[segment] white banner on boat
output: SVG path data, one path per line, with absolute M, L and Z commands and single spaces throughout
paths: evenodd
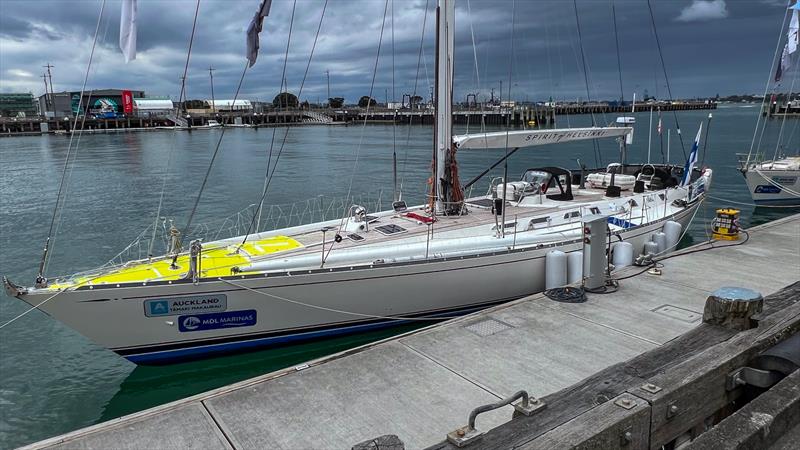
M 625 136 L 633 132 L 633 127 L 589 127 L 585 128 L 554 129 L 507 131 L 454 136 L 454 141 L 460 150 L 467 149 L 489 149 L 526 147 L 583 140 Z

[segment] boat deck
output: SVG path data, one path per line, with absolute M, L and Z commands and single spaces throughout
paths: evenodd
M 425 241 L 431 227 L 436 236 L 460 237 L 492 235 L 501 219 L 495 216 L 490 207 L 492 200 L 481 198 L 468 199 L 469 213 L 461 216 L 437 217 L 435 222 L 429 226 L 422 219 L 428 217 L 422 207 L 413 207 L 404 212 L 384 211 L 370 216 L 369 231 L 341 231 L 342 241 L 335 244 L 335 251 L 351 248 L 397 241 L 404 243 Z M 309 254 L 321 254 L 324 237 L 329 250 L 336 233 L 343 223 L 339 220 L 252 235 L 244 245 L 240 245 L 242 237 L 204 244 L 201 262 L 201 278 L 232 276 L 231 269 L 235 267 L 248 267 L 251 263 L 275 257 L 279 258 Z M 58 280 L 48 287 L 53 290 L 92 285 L 113 285 L 159 281 L 173 281 L 181 279 L 189 270 L 189 254 L 183 253 L 174 262 L 165 257 L 151 261 L 140 261 L 92 274 L 87 274 L 63 280 Z M 579 190 L 575 187 L 575 200 L 562 202 L 545 199 L 544 204 L 533 206 L 519 206 L 512 202 L 506 202 L 506 223 L 515 222 L 516 217 L 546 216 L 556 211 L 578 211 L 581 205 L 603 199 L 604 190 L 589 188 Z M 629 191 L 622 191 L 622 200 L 616 199 L 618 203 L 625 202 L 624 198 L 633 194 Z M 579 223 L 581 217 L 573 217 L 572 221 Z M 505 232 L 514 232 L 514 228 L 507 228 Z M 321 228 L 328 228 L 324 236 Z M 475 204 L 476 199 L 481 206 Z
M 800 214 L 750 229 L 750 240 L 744 245 L 693 252 L 711 245 L 706 242 L 682 251 L 690 254 L 665 260 L 662 277 L 644 274 L 623 280 L 616 294 L 590 295 L 586 304 L 557 303 L 540 294 L 375 343 L 262 376 L 40 442 L 27 448 L 163 448 L 349 448 L 354 444 L 386 434 L 397 434 L 408 448 L 419 448 L 441 442 L 447 433 L 466 424 L 468 413 L 475 407 L 493 402 L 523 388 L 537 398 L 565 388 L 603 369 L 660 346 L 701 323 L 704 300 L 713 290 L 726 285 L 748 287 L 767 295 L 800 278 Z M 513 409 L 508 406 L 480 416 L 476 425 L 483 431 L 509 421 Z M 620 277 L 642 269 L 628 267 L 619 272 Z

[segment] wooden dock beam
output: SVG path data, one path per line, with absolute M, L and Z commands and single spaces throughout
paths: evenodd
M 577 384 L 542 398 L 551 407 L 534 416 L 515 415 L 510 422 L 490 430 L 477 442 L 464 448 L 498 449 L 515 448 L 535 449 L 566 448 L 639 449 L 671 448 L 696 440 L 695 448 L 705 448 L 702 443 L 722 442 L 721 448 L 757 448 L 748 446 L 747 442 L 757 442 L 764 449 L 782 437 L 780 431 L 800 426 L 800 412 L 785 408 L 779 417 L 780 428 L 771 433 L 763 426 L 754 431 L 752 426 L 743 428 L 732 425 L 748 416 L 743 412 L 737 416 L 734 410 L 744 391 L 741 387 L 729 388 L 728 377 L 735 369 L 745 366 L 758 354 L 800 332 L 800 281 L 795 283 L 763 299 L 763 311 L 749 316 L 756 326 L 742 331 L 706 322 L 669 343 L 630 360 L 610 367 Z M 781 392 L 791 392 L 786 402 L 799 405 L 800 389 L 797 385 L 798 371 L 774 387 L 775 391 L 763 399 L 764 404 L 775 404 L 770 398 L 781 397 Z M 437 450 L 457 448 L 448 442 L 444 441 L 429 448 Z M 751 409 L 764 408 L 755 402 Z M 731 423 L 722 426 L 729 416 Z M 738 311 L 731 315 L 741 318 Z M 711 434 L 700 439 L 704 432 Z M 741 447 L 729 444 L 739 442 Z

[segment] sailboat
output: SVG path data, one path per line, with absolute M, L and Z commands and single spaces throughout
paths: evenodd
M 800 206 L 800 148 L 794 156 L 778 154 L 784 125 L 789 112 L 791 94 L 791 86 L 786 98 L 786 109 L 782 119 L 781 129 L 775 151 L 772 159 L 766 159 L 763 153 L 758 149 L 754 151 L 761 121 L 761 115 L 758 116 L 756 128 L 750 150 L 746 155 L 739 153 L 739 171 L 743 174 L 751 196 L 756 205 L 765 205 Z M 787 41 L 779 61 L 777 49 L 773 64 L 778 66 L 774 78 L 776 85 L 780 82 L 783 76 L 790 68 L 799 44 L 800 20 L 799 4 L 796 2 L 788 8 L 791 16 L 786 36 Z M 762 137 L 769 120 L 765 118 L 761 130 Z M 774 79 L 767 80 L 767 90 Z M 763 101 L 766 102 L 768 98 L 766 94 Z M 757 139 L 760 146 L 761 138 Z M 761 111 L 764 112 L 764 104 Z
M 755 158 L 741 161 L 739 168 L 745 178 L 752 198 L 756 205 L 769 205 L 800 206 L 800 156 L 789 156 L 779 157 L 773 160 L 763 160 L 757 154 Z
M 677 223 L 686 231 L 711 182 L 712 170 L 695 168 L 692 160 L 682 167 L 653 164 L 629 164 L 624 157 L 633 129 L 628 126 L 618 126 L 488 132 L 452 136 L 453 57 L 455 0 L 438 0 L 434 156 L 429 203 L 414 206 L 397 200 L 388 211 L 371 211 L 354 203 L 342 218 L 209 242 L 192 241 L 188 249 L 53 280 L 40 279 L 36 286 L 22 287 L 4 278 L 5 291 L 137 364 L 155 364 L 362 331 L 415 320 L 439 319 L 469 312 L 542 291 L 545 286 L 545 258 L 548 251 L 578 252 L 584 248 L 582 217 L 607 214 L 612 242 L 627 241 L 639 252 L 666 223 Z M 617 139 L 623 157 L 620 164 L 574 173 L 562 167 L 532 167 L 516 179 L 491 180 L 485 194 L 464 199 L 465 189 L 517 151 L 536 151 L 540 146 L 593 139 Z M 456 153 L 482 152 L 506 148 L 505 157 L 463 187 L 458 180 Z M 590 186 L 585 180 L 594 173 L 609 180 L 606 186 Z M 631 188 L 621 189 L 616 180 L 633 181 Z

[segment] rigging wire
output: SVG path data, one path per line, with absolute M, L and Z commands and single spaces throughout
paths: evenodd
M 651 20 L 652 27 L 656 42 L 660 60 L 670 101 L 674 99 L 673 98 L 665 64 L 663 53 L 658 34 L 652 6 L 651 4 L 651 0 L 647 0 L 648 7 Z M 673 109 L 673 115 L 684 159 L 686 159 L 685 145 L 684 144 L 680 127 L 677 116 L 677 112 Z
M 508 101 L 511 102 L 512 84 L 514 53 L 515 11 L 516 1 L 512 0 L 510 43 L 511 54 L 509 60 L 508 94 Z M 509 120 L 506 129 L 505 154 L 504 160 L 503 189 L 503 204 L 505 204 L 507 195 L 509 147 L 509 137 L 511 124 Z M 502 209 L 501 228 L 501 235 L 505 238 L 505 225 L 506 209 L 504 205 Z
M 173 130 L 173 135 L 172 144 L 167 159 L 167 163 L 162 181 L 162 185 L 157 208 L 153 224 L 153 230 L 150 242 L 148 246 L 148 257 L 152 257 L 154 244 L 159 220 L 161 213 L 167 182 L 168 181 L 175 148 L 175 140 L 178 132 L 177 127 Z M 185 87 L 189 64 L 192 50 L 200 4 L 200 0 L 196 0 L 196 5 L 191 33 L 188 46 L 187 55 L 183 75 L 181 79 L 181 89 L 179 94 L 178 105 L 175 112 L 176 116 L 178 115 L 178 109 L 185 99 Z
M 581 29 L 577 5 L 577 0 L 573 0 L 574 9 L 577 29 L 580 52 L 583 69 L 586 90 L 587 98 L 587 102 L 591 103 L 590 89 L 588 69 L 583 44 Z M 601 156 L 598 143 L 596 139 L 592 139 L 593 147 L 595 154 L 595 156 L 598 167 L 602 165 L 602 156 Z M 593 111 L 591 114 L 592 127 L 596 127 L 596 120 Z
M 260 226 L 261 217 L 263 209 L 263 204 L 271 179 L 270 171 L 277 127 L 273 127 L 272 132 L 264 178 L 264 186 L 262 190 L 262 196 L 254 218 L 257 217 L 256 227 L 255 228 L 257 233 Z M 296 8 L 296 0 L 293 3 L 289 26 L 287 42 L 285 50 L 281 79 L 279 98 L 286 98 L 288 107 L 288 84 L 286 81 L 286 72 L 288 61 L 288 57 L 293 31 L 293 26 Z M 288 133 L 288 126 L 284 136 L 284 144 Z M 285 92 L 287 93 L 286 97 L 280 97 Z M 284 83 L 286 82 L 285 91 L 284 91 Z M 327 0 L 326 1 L 324 8 L 327 6 Z M 297 96 L 299 100 L 300 91 Z M 280 104 L 282 108 L 282 99 Z M 248 228 L 248 234 L 251 231 Z M 275 165 L 277 167 L 277 159 Z M 316 46 L 316 39 L 314 44 Z
M 398 201 L 397 168 L 396 138 L 397 124 L 396 104 L 395 107 L 395 114 L 393 118 L 392 135 L 392 150 L 393 172 L 393 200 Z M 395 60 L 394 9 L 394 0 L 391 0 L 391 37 L 392 59 L 392 71 L 391 75 L 392 93 L 392 102 L 396 103 L 395 88 Z
M 558 77 L 553 89 L 554 91 L 556 87 L 561 87 L 561 83 L 560 80 L 565 80 L 564 69 L 564 61 L 563 52 L 558 51 L 554 53 L 558 56 Z M 555 28 L 555 42 L 562 42 L 561 35 L 562 27 L 558 25 L 563 21 L 557 21 Z M 571 128 L 570 118 L 570 114 L 565 114 L 564 117 L 567 124 L 567 128 Z M 569 43 L 573 53 L 575 53 L 572 38 L 568 38 L 564 40 Z M 563 22 L 563 27 L 567 32 L 569 34 L 568 26 L 564 20 Z M 576 54 L 576 68 L 579 67 Z M 555 110 L 554 112 L 554 118 L 555 116 Z M 598 167 L 599 163 L 597 163 Z
M 800 206 L 792 205 L 759 205 L 751 203 L 742 202 L 714 196 L 708 195 L 709 199 L 710 198 L 728 203 L 739 205 L 752 207 L 757 208 L 793 208 L 795 209 L 800 208 Z
M 60 232 L 61 225 L 63 224 L 63 215 L 66 210 L 66 206 L 70 193 L 69 189 L 66 189 L 61 204 L 63 205 L 58 214 L 52 240 L 50 242 L 46 265 L 49 266 L 54 253 L 55 245 L 58 240 L 58 236 Z M 71 182 L 71 177 L 74 170 L 74 164 L 77 158 L 77 150 L 73 155 L 66 177 L 65 186 L 69 187 Z M 107 20 L 104 27 L 102 36 L 99 40 L 101 43 L 106 41 L 107 34 L 111 21 Z M 75 149 L 79 148 L 82 136 L 80 132 L 75 142 Z M 97 66 L 95 66 L 91 69 L 91 73 L 90 77 L 96 75 L 97 71 Z
M 409 99 L 410 107 L 413 112 L 413 106 L 414 98 L 417 97 L 417 92 L 421 63 L 422 65 L 424 40 L 429 6 L 429 0 L 426 0 L 425 7 L 423 11 L 423 16 L 422 29 L 419 48 L 417 65 L 412 93 L 412 97 Z M 409 126 L 407 132 L 406 141 L 401 172 L 401 179 L 399 189 L 399 200 L 402 200 L 404 181 L 408 154 L 408 150 L 410 146 L 411 126 L 413 119 L 413 114 L 409 114 Z
M 511 102 L 514 50 L 515 15 L 516 1 L 512 0 L 511 18 L 510 43 L 511 54 L 509 60 L 508 93 L 508 101 Z M 505 151 L 503 175 L 503 206 L 506 202 L 508 186 L 508 170 L 509 148 L 509 137 L 511 124 L 510 120 L 506 127 Z M 504 205 L 502 208 L 501 228 L 500 235 L 505 238 L 506 208 Z
M 49 246 L 53 236 L 53 231 L 61 202 L 61 198 L 64 191 L 67 172 L 70 166 L 69 162 L 72 155 L 72 144 L 76 129 L 85 91 L 89 76 L 100 28 L 101 20 L 104 12 L 106 1 L 102 0 L 101 6 L 97 21 L 95 32 L 84 79 L 80 94 L 78 106 L 75 116 L 66 155 L 58 190 L 56 201 L 51 219 L 48 233 L 45 243 L 43 253 L 38 272 L 37 282 L 43 281 L 47 263 Z M 79 137 L 83 130 L 87 114 L 84 113 L 81 122 L 81 126 L 78 132 Z M 78 149 L 76 145 L 73 159 L 77 157 L 77 153 Z
M 618 36 L 617 22 L 615 8 L 614 0 L 611 0 L 612 14 L 614 29 L 615 40 L 616 48 L 616 52 L 618 67 L 619 82 L 620 90 L 620 106 L 624 101 L 624 94 L 622 74 L 621 57 Z
M 383 16 L 376 55 L 366 108 L 360 136 L 358 144 L 356 148 L 354 163 L 349 182 L 347 194 L 345 197 L 344 206 L 340 223 L 337 233 L 341 233 L 344 226 L 348 209 L 347 203 L 351 195 L 354 178 L 357 170 L 361 148 L 363 143 L 365 132 L 373 97 L 373 93 L 384 33 L 389 0 L 385 0 Z M 323 264 L 332 250 L 337 241 L 333 240 L 323 259 Z
M 781 146 L 782 139 L 787 117 L 788 117 L 788 108 L 790 104 L 791 100 L 792 91 L 798 76 L 798 70 L 795 70 L 792 79 L 789 89 L 787 93 L 786 103 L 787 107 L 782 119 L 774 154 L 772 159 L 773 163 L 778 157 L 778 152 Z
M 782 40 L 783 30 L 786 24 L 787 19 L 791 11 L 787 9 L 787 10 L 784 14 L 783 21 L 778 33 L 778 39 L 766 83 L 761 105 L 761 110 L 758 116 L 746 162 L 745 167 L 748 167 L 759 131 L 759 126 L 761 122 L 762 114 L 764 110 L 764 106 L 767 101 L 767 96 L 771 83 L 772 77 L 775 72 L 775 66 L 780 63 L 778 57 L 780 49 L 780 44 Z M 761 136 L 763 139 L 763 134 L 767 124 L 767 120 L 765 117 L 761 132 Z M 760 150 L 761 138 L 758 138 L 759 143 L 758 147 Z
M 187 236 L 201 198 L 208 180 L 215 161 L 218 155 L 225 132 L 227 127 L 223 126 L 218 139 L 207 170 L 202 182 L 186 224 L 182 233 L 182 236 Z M 235 104 L 235 102 L 238 98 L 243 81 L 249 67 L 249 61 L 245 61 L 245 65 L 239 80 L 232 103 L 230 104 Z M 176 251 L 173 261 L 177 260 L 178 255 Z
M 302 93 L 308 74 L 320 33 L 328 2 L 328 0 L 325 0 L 316 32 L 305 71 L 301 81 L 298 93 L 298 99 Z M 287 140 L 290 128 L 287 126 L 274 163 L 272 165 L 272 169 L 269 173 L 259 203 L 259 209 L 261 209 L 267 194 L 276 170 Z M 237 249 L 237 251 L 243 246 L 253 231 L 253 227 L 257 217 L 260 217 L 260 213 L 254 215 L 249 225 L 246 233 L 241 243 Z M 287 52 L 284 64 L 284 72 L 286 68 L 286 61 L 288 61 L 288 54 L 289 42 L 287 42 Z M 272 148 L 270 148 L 270 159 L 272 152 Z M 290 32 L 289 41 L 291 38 L 291 25 Z M 294 6 L 292 16 L 294 18 Z M 255 232 L 259 232 L 256 226 Z M 268 162 L 268 171 L 269 169 L 269 160 Z
M 548 22 L 550 21 L 544 20 L 545 34 L 545 49 L 547 61 L 548 69 L 548 83 L 550 95 L 550 107 L 554 109 L 554 91 L 553 78 L 552 63 L 550 49 L 550 32 Z M 554 122 L 555 120 L 555 112 L 553 115 Z M 533 79 L 533 76 L 530 77 Z
M 480 81 L 480 77 L 475 36 L 473 22 L 471 13 L 470 0 L 467 0 L 467 9 L 469 20 L 470 26 L 470 30 L 473 52 L 474 61 L 475 65 L 476 85 L 478 91 L 480 92 L 481 85 Z M 476 101 L 477 104 L 477 98 Z
M 291 299 L 262 291 L 221 278 L 217 279 L 224 283 L 261 295 L 269 297 L 286 302 L 314 309 L 343 314 L 361 317 L 380 319 L 411 321 L 441 321 L 447 319 L 443 316 L 437 317 L 423 316 L 417 317 L 395 316 L 385 316 L 361 313 L 336 309 L 307 303 Z

